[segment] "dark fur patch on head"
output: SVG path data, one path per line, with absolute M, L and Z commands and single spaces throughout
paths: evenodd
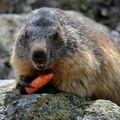
M 33 12 L 29 17 L 27 24 L 27 26 L 29 26 L 29 28 L 28 28 L 30 33 L 31 33 L 36 37 L 40 37 L 38 36 L 43 37 L 49 36 L 53 34 L 57 31 L 59 21 L 58 17 L 58 13 L 56 9 L 56 11 L 48 8 L 40 8 L 42 9 L 38 9 L 34 11 Z

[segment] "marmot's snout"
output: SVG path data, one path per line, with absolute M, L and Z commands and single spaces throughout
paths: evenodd
M 41 50 L 36 50 L 38 51 L 34 51 L 32 55 L 32 60 L 38 69 L 45 69 L 47 65 L 47 56 L 45 52 Z

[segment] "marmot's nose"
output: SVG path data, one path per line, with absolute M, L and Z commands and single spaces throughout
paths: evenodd
M 46 64 L 47 58 L 46 53 L 43 51 L 34 51 L 32 57 L 33 61 L 37 64 Z

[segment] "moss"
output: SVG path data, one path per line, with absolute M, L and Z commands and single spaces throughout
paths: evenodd
M 59 93 L 58 97 L 56 94 L 56 96 L 49 94 L 51 95 L 46 96 L 42 96 L 39 98 L 39 102 L 37 103 L 39 106 L 47 104 L 45 105 L 47 105 L 51 108 L 56 108 L 57 107 L 58 108 L 69 109 L 68 105 L 69 107 L 69 104 L 65 96 L 62 96 L 62 94 L 60 95 Z
M 66 120 L 68 116 L 67 116 L 69 111 L 67 110 L 59 109 L 59 110 L 53 113 L 49 114 L 47 114 L 44 116 L 45 120 Z
M 119 119 L 120 117 L 120 109 L 119 111 L 115 111 L 116 105 L 117 104 L 112 103 L 109 101 L 102 100 L 99 100 L 92 102 L 92 104 L 90 104 L 84 107 L 83 111 L 84 113 L 84 115 L 90 115 L 97 116 L 101 116 L 102 119 L 112 119 L 110 118 L 114 119 L 115 118 Z

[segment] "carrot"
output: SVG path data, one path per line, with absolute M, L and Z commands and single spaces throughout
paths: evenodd
M 53 78 L 54 74 L 52 73 L 45 75 L 41 75 L 35 79 L 31 82 L 30 87 L 25 87 L 25 91 L 26 90 L 28 94 L 31 94 L 35 92 L 40 88 L 44 86 L 46 84 Z

